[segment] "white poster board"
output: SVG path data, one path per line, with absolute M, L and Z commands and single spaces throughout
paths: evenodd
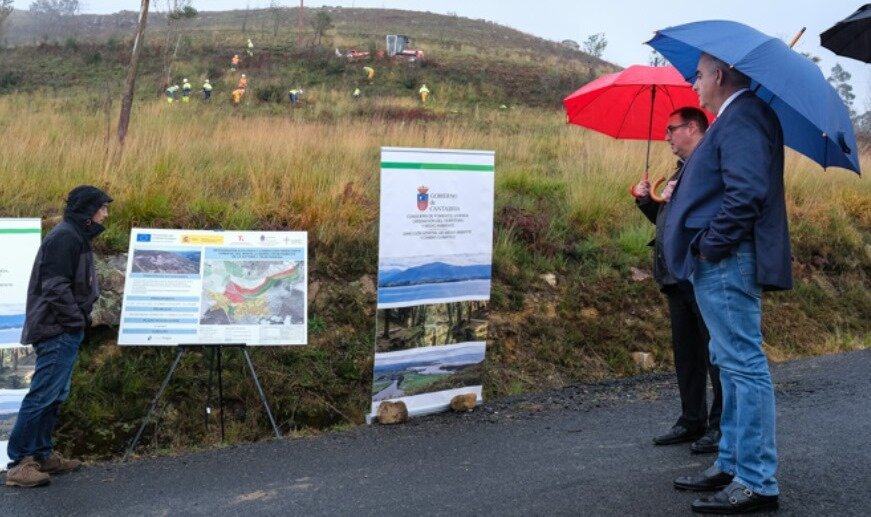
M 382 148 L 378 291 L 379 326 L 374 364 L 373 393 L 370 422 L 383 400 L 402 400 L 412 416 L 445 410 L 454 395 L 473 393 L 481 400 L 481 385 L 453 387 L 450 378 L 460 379 L 464 370 L 479 364 L 484 360 L 486 345 L 486 320 L 470 341 L 455 340 L 457 315 L 468 314 L 471 322 L 473 308 L 468 303 L 489 300 L 492 266 L 495 155 L 493 151 L 397 148 Z M 402 336 L 432 335 L 432 342 Z
M 307 344 L 307 232 L 212 231 L 132 228 L 118 342 L 123 345 L 171 346 L 186 344 L 302 345 Z
M 32 348 L 19 345 L 24 322 L 27 292 L 30 275 L 41 241 L 41 220 L 37 218 L 22 218 L 18 219 L 0 218 L 0 248 L 3 252 L 0 256 L 0 471 L 5 470 L 8 459 L 6 454 L 8 438 L 15 423 L 20 405 L 28 390 L 35 366 L 35 354 Z

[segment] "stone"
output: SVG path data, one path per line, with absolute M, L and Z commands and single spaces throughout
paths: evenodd
M 540 278 L 553 288 L 557 288 L 557 282 L 556 275 L 552 273 L 548 273 L 540 275 Z
M 309 284 L 308 289 L 308 298 L 309 302 L 313 304 L 316 300 L 321 288 L 321 285 L 319 281 L 314 281 Z
M 599 313 L 597 309 L 593 307 L 585 307 L 580 311 L 581 316 L 586 319 L 596 319 L 599 317 Z
M 630 267 L 631 279 L 636 282 L 643 281 L 647 280 L 651 278 L 651 274 L 643 270 L 634 267 Z
M 634 362 L 643 370 L 647 370 L 652 369 L 655 365 L 652 354 L 648 352 L 633 352 L 631 356 Z
M 365 294 L 374 296 L 377 292 L 376 288 L 375 283 L 370 275 L 364 275 L 355 282 Z
M 468 393 L 454 396 L 451 401 L 450 404 L 451 409 L 456 412 L 470 412 L 476 407 L 477 397 L 476 393 Z
M 404 402 L 400 401 L 384 401 L 379 405 L 377 413 L 377 419 L 380 424 L 389 425 L 403 423 L 408 420 L 408 411 Z

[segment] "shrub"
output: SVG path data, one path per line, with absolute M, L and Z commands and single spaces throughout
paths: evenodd
M 279 85 L 270 84 L 255 89 L 255 96 L 259 101 L 269 103 L 281 103 L 284 96 L 284 89 Z

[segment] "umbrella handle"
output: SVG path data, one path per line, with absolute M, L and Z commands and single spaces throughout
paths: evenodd
M 651 185 L 650 194 L 651 199 L 655 202 L 660 203 L 666 202 L 665 201 L 662 196 L 656 193 L 656 189 L 665 181 L 665 177 L 660 177 Z

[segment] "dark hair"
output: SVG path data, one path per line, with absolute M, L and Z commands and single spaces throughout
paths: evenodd
M 709 124 L 708 119 L 704 112 L 701 109 L 690 106 L 686 106 L 678 109 L 672 112 L 669 116 L 679 115 L 683 123 L 695 122 L 703 134 L 707 129 Z

